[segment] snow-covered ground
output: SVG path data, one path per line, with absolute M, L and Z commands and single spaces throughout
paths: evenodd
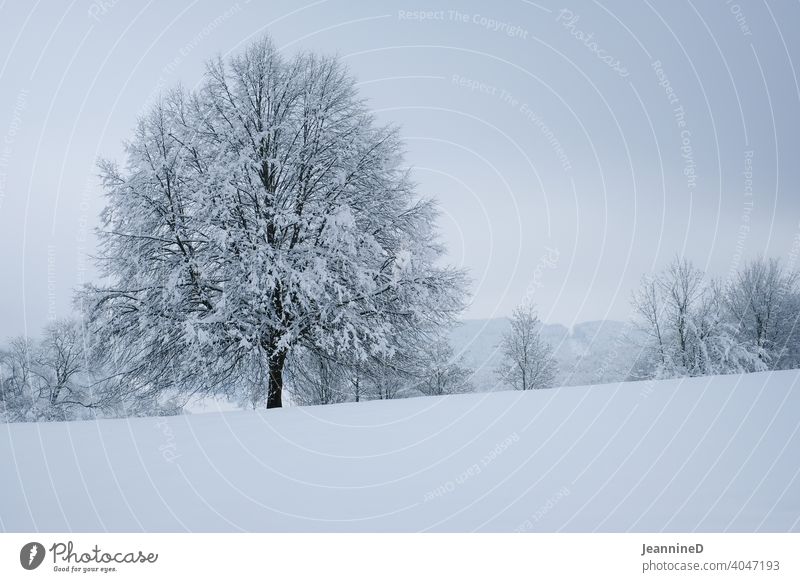
M 0 426 L 0 529 L 11 531 L 109 530 L 114 531 L 516 531 L 800 531 L 800 371 L 645 383 L 616 384 L 525 393 L 501 392 L 253 412 L 214 413 L 166 418 Z

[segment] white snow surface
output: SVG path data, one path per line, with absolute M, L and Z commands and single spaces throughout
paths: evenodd
M 499 392 L 251 412 L 232 412 L 160 418 L 0 426 L 0 529 L 7 531 L 563 531 L 800 531 L 800 371 L 630 383 L 529 392 Z

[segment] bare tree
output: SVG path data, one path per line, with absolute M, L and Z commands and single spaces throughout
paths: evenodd
M 60 320 L 52 323 L 46 327 L 43 338 L 38 348 L 35 368 L 39 381 L 41 395 L 47 400 L 51 414 L 56 415 L 60 421 L 66 419 L 66 408 L 75 406 L 94 407 L 93 403 L 89 402 L 85 391 L 88 378 L 87 356 L 77 323 L 70 320 Z
M 671 262 L 658 279 L 665 299 L 664 309 L 668 323 L 672 330 L 677 343 L 678 364 L 684 369 L 688 370 L 691 366 L 690 344 L 691 324 L 693 311 L 702 301 L 707 290 L 704 281 L 704 273 L 695 267 L 687 259 L 678 257 Z
M 426 345 L 420 357 L 418 375 L 416 386 L 419 391 L 426 395 L 432 396 L 470 392 L 475 390 L 470 381 L 473 371 L 464 365 L 463 357 L 456 357 L 450 344 L 446 337 L 437 337 L 430 344 Z
M 633 293 L 632 304 L 639 319 L 639 326 L 650 338 L 646 358 L 661 370 L 689 370 L 691 358 L 689 339 L 691 332 L 690 326 L 693 312 L 703 300 L 706 290 L 703 272 L 697 269 L 686 259 L 677 257 L 656 277 L 645 276 L 638 290 Z
M 146 399 L 132 393 L 126 382 L 119 375 L 102 368 L 102 362 L 92 356 L 99 351 L 76 321 L 67 319 L 52 322 L 46 326 L 40 339 L 19 337 L 11 340 L 8 349 L 0 352 L 0 397 L 2 416 L 6 421 L 58 421 L 93 418 L 97 417 L 142 416 L 179 413 L 180 405 L 167 399 Z
M 46 326 L 41 339 L 37 341 L 22 337 L 11 339 L 10 348 L 0 357 L 0 380 L 3 390 L 2 394 L 7 419 L 13 421 L 48 420 L 67 420 L 79 417 L 78 409 L 88 410 L 98 407 L 99 401 L 90 394 L 88 364 L 79 328 L 74 320 L 57 320 Z
M 13 422 L 29 420 L 36 417 L 33 411 L 38 399 L 38 389 L 35 385 L 36 377 L 34 370 L 36 346 L 26 337 L 17 337 L 10 341 L 8 349 L 0 351 L 0 399 L 2 403 L 3 418 L 7 421 Z
M 557 367 L 551 346 L 541 339 L 541 322 L 532 304 L 524 304 L 514 310 L 511 320 L 511 329 L 504 334 L 500 345 L 503 355 L 503 361 L 498 371 L 502 380 L 516 390 L 527 390 L 553 387 L 557 372 Z
M 652 277 L 646 276 L 642 279 L 639 289 L 632 294 L 632 306 L 639 319 L 638 329 L 644 332 L 650 341 L 644 346 L 645 350 L 650 350 L 651 354 L 645 353 L 644 358 L 648 361 L 656 360 L 660 366 L 666 366 L 667 360 L 667 351 L 665 335 L 666 327 L 664 308 L 664 301 L 661 287 L 658 281 Z

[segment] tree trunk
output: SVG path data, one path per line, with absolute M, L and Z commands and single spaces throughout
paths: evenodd
M 286 351 L 271 352 L 268 361 L 269 378 L 268 383 L 267 408 L 282 408 L 283 373 L 284 366 L 286 359 Z

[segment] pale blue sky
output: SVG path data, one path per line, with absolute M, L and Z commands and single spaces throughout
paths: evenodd
M 307 49 L 339 54 L 359 79 L 363 94 L 383 121 L 401 124 L 420 191 L 440 199 L 443 232 L 453 262 L 469 267 L 475 283 L 469 317 L 505 316 L 530 290 L 546 321 L 568 325 L 584 320 L 629 317 L 629 293 L 640 277 L 681 252 L 722 278 L 745 258 L 766 253 L 800 265 L 796 241 L 800 233 L 800 91 L 794 64 L 800 65 L 800 4 L 785 2 L 543 2 L 356 2 L 332 0 L 310 3 L 76 1 L 0 2 L 0 336 L 36 331 L 49 317 L 69 315 L 72 288 L 95 275 L 86 256 L 93 251 L 92 232 L 102 205 L 93 161 L 99 156 L 121 159 L 121 143 L 152 96 L 179 81 L 190 87 L 199 82 L 207 58 L 232 51 L 266 31 L 288 52 Z M 752 196 L 744 175 L 752 168 Z

